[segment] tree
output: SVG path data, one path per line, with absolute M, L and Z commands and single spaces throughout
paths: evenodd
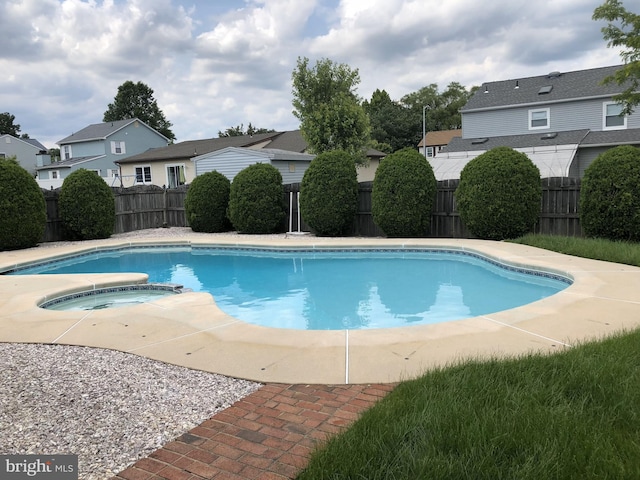
M 153 96 L 153 90 L 148 86 L 142 82 L 134 83 L 131 81 L 127 81 L 118 87 L 118 92 L 113 103 L 109 103 L 107 111 L 104 114 L 103 122 L 123 120 L 134 118 L 138 118 L 152 128 L 156 130 L 172 141 L 177 140 L 170 128 L 172 125 L 165 117 L 163 113 L 159 108 L 156 101 Z
M 384 90 L 376 89 L 373 93 L 370 101 L 363 101 L 363 107 L 368 117 L 371 128 L 371 139 L 374 141 L 371 146 L 376 149 L 391 153 L 406 147 L 415 147 L 414 138 L 415 132 L 412 132 L 413 124 L 406 108 L 398 102 L 391 99 L 388 93 Z
M 228 128 L 223 132 L 218 130 L 218 138 L 228 137 L 248 135 L 253 136 L 251 135 L 276 132 L 272 129 L 260 128 L 255 128 L 250 122 L 245 132 L 243 124 L 233 127 Z
M 15 137 L 19 137 L 19 133 L 21 129 L 20 124 L 14 124 L 15 116 L 7 112 L 3 112 L 5 113 L 0 113 L 0 134 L 7 134 L 11 135 Z
M 595 9 L 593 16 L 593 20 L 605 20 L 609 22 L 607 26 L 602 28 L 603 38 L 608 41 L 608 47 L 626 47 L 620 54 L 624 62 L 624 66 L 605 79 L 605 83 L 615 82 L 626 87 L 623 92 L 613 97 L 614 100 L 622 105 L 622 115 L 630 115 L 640 103 L 640 15 L 632 13 L 627 11 L 620 0 L 606 0 L 603 4 Z
M 300 129 L 312 152 L 318 154 L 333 150 L 343 150 L 358 158 L 363 159 L 363 150 L 369 139 L 369 122 L 355 90 L 360 81 L 358 70 L 352 70 L 347 64 L 337 64 L 328 59 L 319 60 L 313 68 L 309 68 L 309 58 L 298 58 L 296 69 L 292 72 L 293 88 L 293 113 L 301 122 Z

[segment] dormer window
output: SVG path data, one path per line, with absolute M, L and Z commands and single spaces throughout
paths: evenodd
M 550 109 L 548 108 L 543 109 L 529 110 L 529 130 L 541 129 L 550 128 Z
M 612 102 L 605 102 L 603 105 L 603 130 L 608 130 L 627 129 L 627 116 L 621 115 L 622 111 L 622 105 Z

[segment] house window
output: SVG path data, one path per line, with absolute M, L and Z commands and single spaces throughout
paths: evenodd
M 51 179 L 58 179 L 59 177 L 59 172 L 57 171 L 51 171 Z
M 549 122 L 550 114 L 550 108 L 545 109 L 529 110 L 529 130 L 548 128 L 550 127 L 550 120 Z
M 175 188 L 185 184 L 185 174 L 184 165 L 168 165 L 167 168 L 167 184 L 168 188 Z
M 67 159 L 71 158 L 71 146 L 69 145 L 64 145 L 63 148 L 62 157 L 63 155 L 63 160 L 67 160 Z
M 6 154 L 4 153 L 0 153 L 0 158 L 6 158 Z
M 111 141 L 111 153 L 114 154 L 118 155 L 125 154 L 126 152 L 125 146 L 125 142 L 117 141 Z
M 433 157 L 434 155 L 434 148 L 432 147 L 427 147 L 426 150 L 426 156 L 429 157 Z
M 603 130 L 626 129 L 627 125 L 626 124 L 627 120 L 626 116 L 621 115 L 622 111 L 622 105 L 616 103 L 610 102 L 605 102 L 603 105 Z
M 135 168 L 135 184 L 151 184 L 151 166 L 140 166 Z

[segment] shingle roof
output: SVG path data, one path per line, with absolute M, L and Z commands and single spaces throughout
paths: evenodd
M 625 129 L 623 130 L 601 131 L 591 131 L 580 145 L 582 146 L 611 145 L 633 144 L 640 145 L 640 129 Z
M 553 72 L 547 75 L 483 83 L 460 111 L 465 112 L 502 107 L 510 105 L 517 105 L 543 103 L 550 103 L 575 99 L 614 95 L 624 90 L 624 86 L 620 86 L 613 82 L 603 86 L 602 82 L 605 78 L 615 73 L 622 65 L 618 65 L 570 72 Z M 551 87 L 550 92 L 542 94 L 538 93 L 545 87 Z
M 513 148 L 522 148 L 555 145 L 559 145 L 580 144 L 590 131 L 587 129 L 580 130 L 546 133 L 492 137 L 484 139 L 454 137 L 442 151 L 446 153 L 486 150 L 501 146 L 507 146 Z
M 282 132 L 282 134 L 272 140 L 268 147 L 275 149 L 285 150 L 293 152 L 304 152 L 307 150 L 308 146 L 302 135 L 300 130 L 295 130 L 289 131 Z
M 48 151 L 48 149 L 37 140 L 36 139 L 28 138 L 26 139 L 21 139 L 28 143 L 38 148 L 42 151 Z
M 265 141 L 273 137 L 279 136 L 283 132 L 274 132 L 272 133 L 258 134 L 251 136 L 247 135 L 186 141 L 160 148 L 151 149 L 145 152 L 122 159 L 117 163 L 136 163 L 148 161 L 154 161 L 176 159 L 189 159 L 196 156 L 209 153 L 229 147 L 248 147 Z
M 133 122 L 137 121 L 151 129 L 142 121 L 134 118 L 117 121 L 92 124 L 57 142 L 58 145 L 80 142 L 90 140 L 104 139 Z M 162 134 L 156 131 L 160 136 Z
M 437 131 L 427 132 L 424 139 L 419 142 L 418 147 L 421 147 L 425 145 L 424 140 L 426 140 L 426 146 L 437 146 L 446 145 L 450 142 L 452 138 L 462 136 L 462 129 L 456 129 L 452 130 Z
M 88 161 L 97 159 L 105 157 L 105 155 L 94 155 L 92 156 L 76 157 L 58 162 L 56 162 L 39 167 L 35 170 L 53 170 L 61 168 L 70 168 L 74 165 L 84 163 Z

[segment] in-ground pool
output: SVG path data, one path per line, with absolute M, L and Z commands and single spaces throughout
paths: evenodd
M 250 323 L 272 327 L 315 330 L 370 329 L 435 323 L 472 317 L 517 307 L 550 296 L 567 287 L 572 281 L 560 275 L 510 266 L 467 251 L 435 249 L 277 249 L 212 247 L 134 247 L 99 251 L 14 270 L 11 274 L 36 274 L 140 272 L 148 274 L 150 282 L 179 284 L 188 289 L 212 294 L 218 307 L 231 316 Z

